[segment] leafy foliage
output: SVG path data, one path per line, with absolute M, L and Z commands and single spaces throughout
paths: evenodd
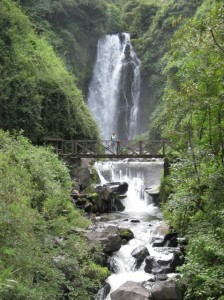
M 132 33 L 132 43 L 137 54 L 141 61 L 141 67 L 142 85 L 141 96 L 142 118 L 144 118 L 146 124 L 148 124 L 149 115 L 152 120 L 153 118 L 152 113 L 160 102 L 164 91 L 165 83 L 165 77 L 163 71 L 166 65 L 166 54 L 168 50 L 168 41 L 183 22 L 185 17 L 190 17 L 193 13 L 203 0 L 193 1 L 189 1 L 179 0 L 175 1 L 171 0 L 165 1 L 143 0 L 132 0 L 127 3 L 124 8 L 124 18 L 129 31 Z M 161 132 L 154 130 L 154 128 L 150 127 L 150 134 L 154 137 Z
M 77 0 L 59 0 L 55 1 L 47 0 L 40 0 L 34 1 L 21 0 L 20 2 L 34 23 L 35 29 L 38 34 L 47 38 L 56 51 L 64 61 L 71 72 L 73 72 L 77 78 L 77 82 L 82 91 L 86 94 L 88 90 L 88 84 L 92 74 L 92 69 L 95 58 L 98 38 L 108 32 L 117 32 L 122 31 L 123 22 L 121 16 L 121 10 L 116 7 L 113 3 L 105 0 L 87 0 L 83 1 Z
M 9 133 L 0 132 L 0 199 L 0 237 L 1 241 L 0 248 L 1 259 L 0 264 L 0 299 L 27 299 L 90 299 L 92 294 L 96 293 L 101 283 L 108 275 L 108 270 L 96 265 L 98 250 L 93 254 L 90 247 L 83 238 L 75 233 L 76 227 L 85 228 L 89 223 L 75 208 L 71 201 L 70 195 L 71 187 L 71 181 L 67 167 L 63 162 L 59 161 L 56 155 L 52 153 L 50 149 L 32 146 L 29 141 L 20 135 L 12 137 Z
M 19 7 L 7 0 L 3 0 L 0 4 L 0 28 L 1 32 L 0 45 L 1 54 L 0 79 L 0 87 L 2 92 L 0 96 L 1 124 L 1 128 L 10 130 L 14 129 L 18 130 L 23 129 L 25 134 L 35 142 L 39 141 L 44 137 L 49 136 L 71 138 L 89 137 L 90 138 L 96 137 L 98 133 L 96 125 L 85 104 L 81 93 L 76 86 L 76 80 L 73 75 L 69 74 L 61 60 L 55 54 L 52 47 L 48 44 L 44 38 L 37 37 L 32 28 L 28 19 L 23 13 Z
M 223 83 L 224 61 L 224 52 L 223 23 L 224 7 L 222 1 L 211 1 L 205 0 L 194 17 L 179 29 L 170 43 L 170 50 L 166 70 L 167 80 L 163 103 L 154 124 L 163 134 L 167 138 L 171 140 L 179 152 L 175 153 L 176 159 L 172 165 L 170 177 L 167 181 L 169 185 L 167 197 L 163 204 L 164 214 L 174 228 L 188 237 L 187 255 L 186 264 L 179 269 L 183 274 L 187 289 L 185 299 L 199 300 L 208 299 L 223 299 L 224 289 L 224 275 L 221 267 L 224 261 L 223 253 L 224 235 L 223 227 L 224 223 L 223 214 L 224 203 L 223 198 L 223 167 L 224 163 L 223 138 L 224 127 L 223 112 L 223 105 L 224 87 Z

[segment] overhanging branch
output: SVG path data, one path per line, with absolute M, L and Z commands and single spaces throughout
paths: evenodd
M 214 33 L 212 29 L 210 29 L 211 34 L 214 42 L 219 49 L 224 53 L 224 49 L 219 45 L 215 37 Z

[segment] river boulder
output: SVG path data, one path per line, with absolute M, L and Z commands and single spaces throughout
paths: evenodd
M 148 300 L 153 298 L 150 298 L 150 293 L 147 289 L 143 287 L 139 284 L 135 282 L 129 281 L 128 281 L 125 283 L 115 291 L 111 294 L 111 300 Z
M 122 243 L 122 239 L 120 236 L 119 232 L 119 228 L 115 226 L 109 226 L 105 228 L 104 228 L 99 231 L 92 231 L 86 234 L 87 239 L 91 242 L 94 243 L 98 242 L 99 243 L 102 245 L 103 249 L 103 250 L 106 254 L 110 254 L 113 252 L 118 251 L 121 247 Z
M 92 212 L 98 212 L 102 213 L 105 212 L 118 211 L 122 211 L 124 210 L 124 206 L 121 201 L 120 199 L 124 198 L 125 194 L 128 190 L 128 184 L 125 182 L 111 182 L 113 183 L 109 183 L 102 185 L 100 185 L 96 187 L 96 191 L 98 195 L 98 197 L 94 199 L 94 211 Z
M 181 293 L 177 287 L 177 285 L 174 280 L 168 280 L 164 281 L 158 281 L 152 286 L 151 293 L 153 299 L 156 300 L 181 300 L 182 298 Z
M 135 259 L 139 261 L 143 261 L 146 257 L 150 255 L 148 250 L 147 247 L 143 246 L 145 245 L 141 245 L 139 246 L 132 251 L 131 254 Z
M 103 187 L 108 189 L 111 192 L 115 192 L 121 195 L 125 194 L 128 190 L 128 183 L 124 182 L 109 182 L 111 183 L 107 183 L 101 186 L 97 186 L 100 188 Z
M 153 244 L 153 247 L 177 247 L 178 245 L 178 233 L 169 233 L 165 235 L 163 239 L 159 238 L 156 239 Z
M 134 238 L 134 233 L 128 228 L 120 228 L 119 231 L 120 236 L 123 240 L 127 240 L 128 241 Z
M 145 262 L 145 267 L 144 269 L 146 273 L 152 273 L 152 270 L 156 268 L 159 268 L 160 266 L 157 262 L 155 258 L 151 256 L 147 256 L 149 257 L 146 257 Z
M 180 249 L 176 249 L 178 250 L 173 252 L 173 256 L 171 261 L 170 263 L 170 267 L 173 273 L 174 272 L 175 272 L 177 266 L 179 266 L 183 265 L 184 261 L 184 256 L 181 250 Z

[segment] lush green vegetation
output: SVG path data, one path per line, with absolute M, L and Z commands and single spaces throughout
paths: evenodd
M 185 299 L 199 300 L 210 299 L 224 299 L 224 275 L 223 271 L 224 255 L 223 247 L 224 243 L 224 185 L 224 139 L 224 108 L 223 104 L 224 96 L 224 47 L 223 26 L 224 6 L 222 1 L 215 1 L 205 0 L 193 18 L 187 21 L 176 33 L 174 37 L 170 42 L 170 50 L 167 57 L 168 63 L 165 70 L 167 78 L 166 88 L 162 105 L 153 126 L 173 142 L 176 148 L 171 169 L 171 175 L 166 180 L 163 194 L 166 198 L 163 209 L 166 217 L 175 229 L 188 237 L 189 243 L 187 247 L 187 253 L 186 264 L 179 269 L 183 273 L 187 288 Z
M 4 129 L 15 130 L 23 129 L 25 135 L 29 137 L 32 141 L 37 142 L 48 136 L 70 138 L 95 138 L 98 134 L 97 127 L 84 102 L 82 94 L 76 85 L 76 80 L 74 76 L 67 71 L 64 64 L 56 55 L 52 47 L 48 43 L 44 37 L 38 37 L 34 31 L 30 22 L 18 6 L 8 0 L 2 0 L 0 3 L 0 29 L 1 33 L 0 42 L 1 61 L 0 70 L 0 87 L 1 91 L 0 100 L 0 127 Z
M 175 229 L 188 238 L 186 262 L 180 269 L 187 287 L 186 300 L 223 300 L 224 288 L 223 262 L 224 226 L 224 174 L 223 170 L 224 158 L 224 35 L 224 9 L 222 0 L 197 0 L 193 1 L 179 0 L 109 0 L 0 0 L 0 128 L 12 131 L 21 131 L 35 143 L 41 143 L 45 137 L 82 138 L 97 138 L 98 129 L 84 102 L 86 92 L 95 56 L 97 40 L 102 34 L 124 30 L 131 32 L 133 44 L 142 62 L 142 118 L 149 119 L 148 113 L 156 109 L 150 125 L 150 137 L 162 136 L 171 140 L 177 151 L 170 151 L 173 158 L 170 175 L 162 182 L 163 208 L 166 219 Z M 77 227 L 85 228 L 88 223 L 73 206 L 70 200 L 71 182 L 66 166 L 49 150 L 32 146 L 28 140 L 20 135 L 11 136 L 1 130 L 0 135 L 0 238 L 0 299 L 90 299 L 106 276 L 108 271 L 96 265 L 97 256 L 81 237 L 75 233 Z
M 92 69 L 95 58 L 97 41 L 99 37 L 108 32 L 121 32 L 123 25 L 121 15 L 121 11 L 112 1 L 104 0 L 58 0 L 54 1 L 48 0 L 20 0 L 21 5 L 23 6 L 26 12 L 30 17 L 33 23 L 35 30 L 40 36 L 44 36 L 54 47 L 55 51 L 59 54 L 66 64 L 69 70 L 74 73 L 78 80 L 77 82 L 82 91 L 86 94 L 89 81 L 92 74 Z
M 184 21 L 186 17 L 190 17 L 194 13 L 196 8 L 202 3 L 202 0 L 189 1 L 181 0 L 168 0 L 164 1 L 148 0 L 130 0 L 124 7 L 124 18 L 128 31 L 132 33 L 132 43 L 136 52 L 141 60 L 141 67 L 142 85 L 141 98 L 142 116 L 147 124 L 150 116 L 152 118 L 152 113 L 160 102 L 164 91 L 165 83 L 166 79 L 164 75 L 164 69 L 166 65 L 166 54 L 168 50 L 168 42 L 174 33 Z M 153 137 L 161 135 L 158 131 L 153 132 L 151 129 L 150 133 Z
M 32 299 L 90 299 L 108 275 L 108 271 L 96 264 L 98 252 L 94 249 L 94 254 L 83 238 L 76 233 L 75 228 L 85 228 L 89 223 L 72 204 L 70 196 L 71 188 L 71 181 L 68 170 L 64 163 L 58 160 L 57 156 L 49 149 L 32 146 L 29 141 L 20 135 L 13 136 L 0 130 L 0 207 L 0 251 L 1 255 L 0 262 L 0 296 L 1 300 Z

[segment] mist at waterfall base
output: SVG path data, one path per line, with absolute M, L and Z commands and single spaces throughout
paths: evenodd
M 110 264 L 114 272 L 107 280 L 111 287 L 110 293 L 106 298 L 102 296 L 100 291 L 95 300 L 111 299 L 109 295 L 127 281 L 142 282 L 154 277 L 144 271 L 144 262 L 140 268 L 136 270 L 135 265 L 135 260 L 131 253 L 138 246 L 143 245 L 148 248 L 150 255 L 160 259 L 167 260 L 171 258 L 172 254 L 163 252 L 158 248 L 151 247 L 154 238 L 162 236 L 159 230 L 162 223 L 162 215 L 160 209 L 152 202 L 152 198 L 145 192 L 145 188 L 157 189 L 158 187 L 163 167 L 163 160 L 143 162 L 135 161 L 131 162 L 125 161 L 119 161 L 97 162 L 95 166 L 101 178 L 101 184 L 108 182 L 127 182 L 129 185 L 127 196 L 123 201 L 125 208 L 124 212 L 115 212 L 105 216 L 109 220 L 106 222 L 99 221 L 97 226 L 102 227 L 106 227 L 110 225 L 114 225 L 120 228 L 130 228 L 134 234 L 134 239 L 130 240 L 127 244 L 122 246 L 121 249 L 113 254 L 110 260 Z M 139 220 L 139 222 L 131 222 L 134 220 Z
M 101 137 L 104 139 L 109 139 L 112 132 L 116 132 L 119 140 L 131 140 L 137 134 L 139 134 L 139 115 L 140 79 L 140 62 L 133 49 L 130 42 L 130 35 L 127 33 L 119 33 L 121 34 L 106 35 L 99 39 L 97 47 L 97 55 L 92 78 L 89 86 L 88 99 L 88 105 L 100 128 L 101 132 Z

